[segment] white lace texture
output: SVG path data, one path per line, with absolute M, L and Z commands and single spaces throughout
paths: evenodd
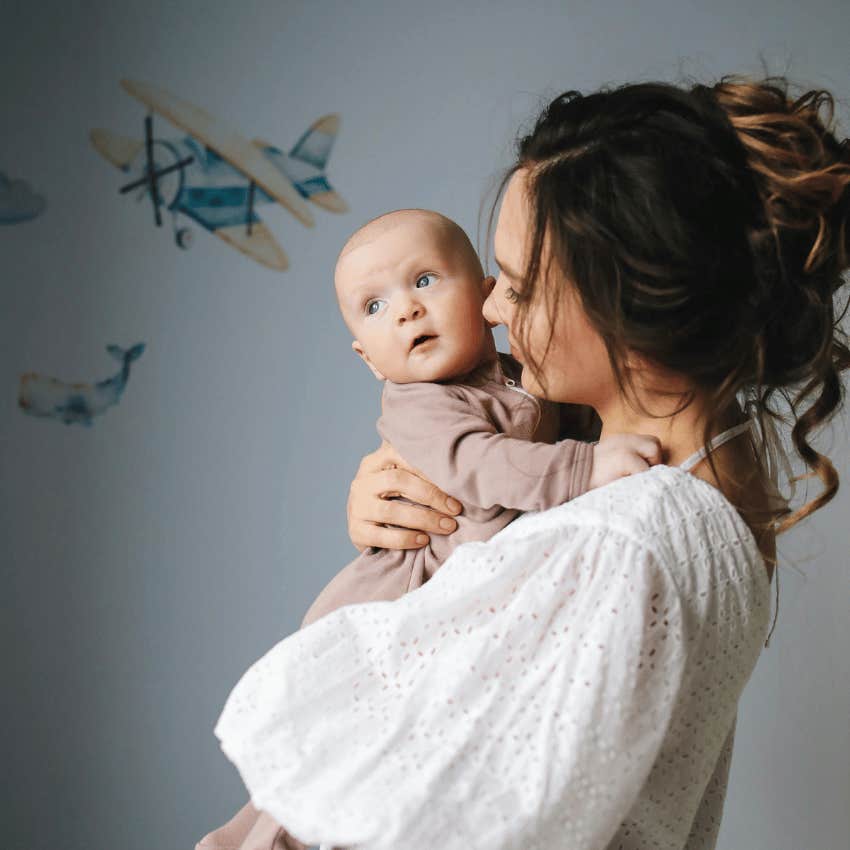
M 713 848 L 725 794 L 738 700 L 760 652 L 770 611 L 767 575 L 753 537 L 731 504 L 715 488 L 678 468 L 658 465 L 547 511 L 527 513 L 487 541 L 461 544 L 429 582 L 398 600 L 347 605 L 282 640 L 250 667 L 230 694 L 215 729 L 223 750 L 236 766 L 254 802 L 305 843 L 384 850 L 469 850 L 554 850 L 558 848 Z

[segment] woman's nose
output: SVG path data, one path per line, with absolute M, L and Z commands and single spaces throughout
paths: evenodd
M 483 315 L 488 324 L 491 328 L 504 323 L 504 321 L 496 309 L 494 295 L 495 290 L 494 289 L 484 302 L 482 310 Z

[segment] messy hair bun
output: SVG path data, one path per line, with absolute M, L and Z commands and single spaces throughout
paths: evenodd
M 567 286 L 578 293 L 584 311 L 605 345 L 619 389 L 634 388 L 629 354 L 686 377 L 705 400 L 707 413 L 703 436 L 708 463 L 721 484 L 730 478 L 720 475 L 708 446 L 711 436 L 740 416 L 742 406 L 761 426 L 752 445 L 756 466 L 769 498 L 769 510 L 741 512 L 761 545 L 830 501 L 838 490 L 838 475 L 830 459 L 813 448 L 808 437 L 835 414 L 845 394 L 839 374 L 850 366 L 848 343 L 834 301 L 849 265 L 850 140 L 836 137 L 833 95 L 822 89 L 792 97 L 785 76 L 756 80 L 729 75 L 710 86 L 646 82 L 601 89 L 587 95 L 570 89 L 544 106 L 531 130 L 518 138 L 516 160 L 503 176 L 496 197 L 518 169 L 527 169 L 526 195 L 529 205 L 528 249 L 512 330 L 538 383 L 545 389 L 545 379 L 526 342 L 530 307 L 541 289 L 554 307 L 552 329 Z M 788 482 L 817 475 L 825 487 L 816 498 L 793 513 L 778 487 L 777 459 L 789 466 L 773 421 L 791 426 L 792 444 L 811 472 Z M 560 272 L 554 277 L 542 273 L 544 236 L 550 260 Z M 774 393 L 786 399 L 791 418 L 770 406 Z M 689 393 L 679 411 L 691 403 L 695 393 Z
M 844 395 L 839 373 L 850 366 L 846 337 L 838 326 L 848 305 L 836 321 L 833 301 L 850 263 L 850 189 L 850 139 L 837 140 L 834 128 L 834 99 L 827 90 L 810 90 L 795 99 L 789 95 L 789 81 L 784 77 L 770 77 L 758 82 L 727 75 L 710 88 L 694 86 L 694 94 L 710 94 L 724 112 L 742 144 L 759 199 L 748 235 L 752 254 L 755 283 L 750 299 L 764 327 L 754 340 L 760 381 L 769 392 L 782 392 L 796 418 L 791 433 L 794 447 L 825 485 L 823 493 L 776 528 L 781 533 L 830 500 L 838 489 L 838 474 L 829 459 L 813 450 L 806 437 L 834 413 Z M 817 392 L 815 402 L 798 417 L 800 402 Z M 787 389 L 803 384 L 793 399 Z M 760 401 L 766 407 L 767 393 Z

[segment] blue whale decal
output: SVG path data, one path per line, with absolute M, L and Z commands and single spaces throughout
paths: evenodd
M 140 342 L 126 350 L 114 344 L 108 345 L 106 349 L 112 357 L 121 362 L 121 368 L 115 375 L 95 383 L 69 383 L 33 372 L 22 374 L 20 378 L 18 400 L 20 409 L 29 415 L 52 418 L 66 424 L 77 423 L 87 426 L 93 425 L 93 418 L 105 412 L 107 408 L 118 403 L 127 384 L 131 363 L 139 358 L 145 349 L 145 344 Z

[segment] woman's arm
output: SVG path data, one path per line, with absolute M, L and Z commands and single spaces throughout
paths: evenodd
M 692 675 L 701 663 L 701 624 L 687 615 L 677 584 L 644 545 L 594 522 L 572 526 L 565 522 L 531 533 L 497 535 L 488 542 L 458 547 L 432 584 L 402 600 L 346 606 L 280 642 L 245 674 L 230 696 L 215 730 L 225 753 L 237 767 L 255 803 L 305 843 L 424 850 L 607 847 L 643 790 L 654 765 L 661 764 L 656 790 L 664 800 L 684 781 L 702 785 L 713 754 L 697 764 L 694 750 L 680 760 L 681 737 L 659 762 L 683 686 L 695 689 L 692 733 L 701 751 L 722 745 L 725 735 L 714 735 L 730 715 L 699 717 L 703 686 L 727 668 L 705 665 L 705 678 Z
M 364 456 L 351 483 L 347 505 L 348 531 L 353 544 L 360 552 L 371 546 L 392 549 L 420 548 L 428 543 L 428 534 L 448 534 L 455 530 L 456 523 L 453 517 L 462 511 L 462 505 L 450 497 L 411 466 L 385 440 L 379 449 Z M 399 495 L 419 504 L 412 505 L 396 500 Z M 441 527 L 441 521 L 447 522 L 450 527 Z

